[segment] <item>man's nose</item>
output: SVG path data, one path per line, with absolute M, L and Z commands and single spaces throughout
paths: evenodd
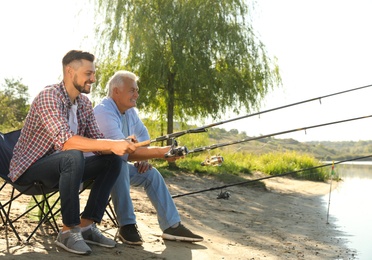
M 93 74 L 90 76 L 90 80 L 92 83 L 96 82 L 96 79 L 95 74 Z

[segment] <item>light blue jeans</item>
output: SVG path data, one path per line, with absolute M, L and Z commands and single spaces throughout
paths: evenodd
M 111 191 L 111 195 L 114 207 L 118 220 L 120 226 L 131 224 L 136 224 L 136 217 L 134 213 L 134 209 L 130 195 L 130 185 L 137 187 L 143 187 L 146 192 L 149 199 L 156 210 L 159 225 L 162 231 L 172 226 L 181 221 L 180 217 L 173 200 L 166 186 L 164 179 L 156 168 L 153 168 L 142 174 L 138 173 L 137 168 L 131 163 L 123 162 L 121 171 Z

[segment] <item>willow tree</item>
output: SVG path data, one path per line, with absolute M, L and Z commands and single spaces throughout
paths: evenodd
M 100 78 L 107 79 L 106 73 L 113 73 L 112 69 L 126 68 L 135 72 L 140 78 L 140 98 L 138 106 L 142 111 L 155 113 L 167 120 L 167 133 L 172 133 L 174 120 L 184 121 L 191 118 L 198 119 L 209 116 L 215 119 L 221 118 L 221 114 L 231 110 L 238 113 L 243 107 L 246 113 L 259 106 L 260 102 L 270 89 L 280 82 L 280 77 L 275 60 L 269 57 L 264 45 L 256 36 L 249 19 L 251 8 L 243 1 L 233 0 L 97 0 L 97 17 L 105 18 L 96 27 L 99 37 L 97 53 L 101 60 L 101 67 Z M 106 85 L 103 79 L 100 85 Z

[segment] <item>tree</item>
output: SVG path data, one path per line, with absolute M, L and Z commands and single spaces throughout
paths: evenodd
M 27 114 L 29 109 L 29 105 L 27 103 L 29 98 L 28 91 L 28 87 L 20 82 L 23 79 L 5 79 L 5 84 L 2 85 L 0 91 L 0 107 L 1 111 L 0 118 L 0 132 L 8 132 L 14 130 L 19 129 L 23 127 L 24 120 Z
M 248 21 L 250 8 L 244 1 L 238 0 L 97 0 L 97 17 L 104 17 L 104 22 L 97 25 L 97 31 L 100 40 L 97 51 L 102 61 L 99 66 L 99 85 L 103 88 L 106 82 L 101 80 L 109 78 L 104 73 L 114 74 L 113 68 L 132 70 L 140 76 L 140 98 L 138 107 L 145 112 L 156 112 L 161 120 L 166 117 L 167 125 L 167 133 L 173 133 L 173 120 L 185 121 L 190 117 L 197 119 L 210 116 L 215 120 L 229 110 L 238 113 L 243 106 L 248 113 L 254 108 L 258 108 L 262 99 L 270 89 L 281 81 L 276 62 L 269 57 L 262 42 L 257 38 L 251 25 Z

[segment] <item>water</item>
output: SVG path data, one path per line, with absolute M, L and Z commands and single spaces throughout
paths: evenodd
M 343 180 L 331 193 L 329 211 L 329 215 L 334 218 L 329 218 L 329 221 L 336 221 L 336 225 L 347 234 L 348 248 L 357 250 L 357 259 L 363 260 L 366 259 L 372 259 L 372 207 L 371 203 L 372 197 L 372 165 L 360 165 L 353 163 L 355 164 L 335 165 L 335 171 Z M 329 194 L 323 197 L 325 203 L 328 208 Z

